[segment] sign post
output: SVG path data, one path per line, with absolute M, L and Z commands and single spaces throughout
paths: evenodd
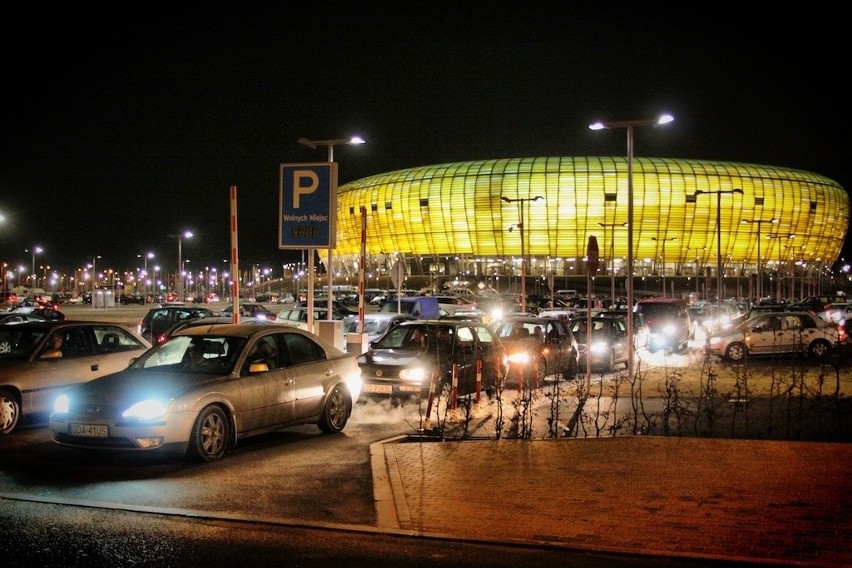
M 308 249 L 308 331 L 314 333 L 314 259 L 315 249 L 320 248 L 333 249 L 336 245 L 337 177 L 337 164 L 333 162 L 323 163 L 284 164 L 280 166 L 279 223 L 279 249 Z
M 597 272 L 599 264 L 599 248 L 595 236 L 590 235 L 588 241 L 586 258 L 587 262 L 587 301 L 586 346 L 585 350 L 586 360 L 586 393 L 587 397 L 590 390 L 591 374 L 591 365 L 592 327 L 591 320 L 593 301 L 593 278 Z

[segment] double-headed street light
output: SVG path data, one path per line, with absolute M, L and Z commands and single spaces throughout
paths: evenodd
M 619 226 L 626 227 L 628 223 L 624 223 L 599 223 L 597 224 L 605 229 L 608 227 L 611 228 L 610 249 L 610 256 L 609 254 L 610 261 L 611 283 L 611 307 L 616 308 L 615 291 L 615 275 L 614 238 L 615 228 Z
M 718 190 L 714 191 L 700 190 L 696 190 L 694 194 L 694 198 L 704 194 L 713 195 L 717 195 L 716 227 L 717 249 L 717 305 L 719 308 L 719 313 L 721 313 L 721 306 L 723 298 L 723 267 L 721 237 L 721 196 L 724 194 L 743 194 L 743 190 L 738 188 L 730 190 Z
M 298 139 L 297 142 L 310 148 L 315 149 L 319 146 L 326 146 L 328 149 L 328 162 L 333 164 L 334 158 L 333 149 L 335 145 L 357 145 L 364 144 L 365 140 L 359 136 L 353 136 L 350 138 L 323 140 L 313 140 L 303 137 Z M 327 273 L 328 287 L 327 318 L 329 321 L 333 319 L 333 283 L 332 260 L 332 248 L 329 246 L 327 257 Z M 313 303 L 312 290 L 309 290 L 310 297 L 308 302 L 309 320 L 309 329 L 312 324 L 313 318 Z M 309 280 L 312 284 L 313 275 L 309 273 Z M 310 250 L 311 260 L 313 260 L 313 250 Z M 336 211 L 330 214 L 336 215 Z
M 142 275 L 143 289 L 143 296 L 147 297 L 148 288 L 147 275 L 147 265 L 148 259 L 153 259 L 155 255 L 153 252 L 148 252 L 144 254 L 137 255 L 137 257 L 142 257 L 144 260 L 144 266 Z
M 35 258 L 36 254 L 40 254 L 43 252 L 43 248 L 40 246 L 34 246 L 32 249 L 32 271 L 33 285 L 32 283 L 33 288 L 37 288 L 37 275 L 35 269 Z
M 588 126 L 592 130 L 623 128 L 627 130 L 628 195 L 628 237 L 626 278 L 627 305 L 627 346 L 628 368 L 628 381 L 632 382 L 634 373 L 634 319 L 633 314 L 634 304 L 633 275 L 634 262 L 633 241 L 633 213 L 634 209 L 633 188 L 633 164 L 634 142 L 634 128 L 641 126 L 660 126 L 671 122 L 675 119 L 670 114 L 663 114 L 655 120 L 635 120 L 604 122 L 596 122 Z
M 507 203 L 517 203 L 519 207 L 519 220 L 518 227 L 520 231 L 522 265 L 521 272 L 521 313 L 526 312 L 526 284 L 527 262 L 527 254 L 525 236 L 524 208 L 526 203 L 542 200 L 544 199 L 540 194 L 532 198 L 509 198 L 501 196 L 501 200 Z
M 758 270 L 757 295 L 759 302 L 763 297 L 763 271 L 761 255 L 761 227 L 763 223 L 777 223 L 779 219 L 773 218 L 769 219 L 742 220 L 741 224 L 753 224 L 757 225 L 757 266 Z
M 183 301 L 183 277 L 182 273 L 183 269 L 182 252 L 182 238 L 189 238 L 193 237 L 193 233 L 187 230 L 182 233 L 168 235 L 172 238 L 177 238 L 178 244 L 178 264 L 176 288 L 178 299 L 178 301 Z
M 666 282 L 665 278 L 666 266 L 666 258 L 665 247 L 667 241 L 675 241 L 678 239 L 676 237 L 668 238 L 663 238 L 659 239 L 655 237 L 651 237 L 651 240 L 657 242 L 662 242 L 662 279 L 663 297 L 666 297 Z

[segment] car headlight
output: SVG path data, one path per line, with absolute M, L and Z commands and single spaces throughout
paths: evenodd
M 721 337 L 711 337 L 709 341 L 710 345 L 713 346 L 719 345 L 722 341 Z
M 121 414 L 125 418 L 140 420 L 150 420 L 163 417 L 166 413 L 168 409 L 168 404 L 156 399 L 149 399 L 134 404 L 128 409 Z
M 590 350 L 593 354 L 597 355 L 601 355 L 609 351 L 609 347 L 608 343 L 602 341 L 600 342 L 595 342 L 591 344 L 591 348 Z
M 677 330 L 676 326 L 674 324 L 668 323 L 670 324 L 666 324 L 663 328 L 663 333 L 666 335 L 675 335 L 675 334 Z
M 70 407 L 70 399 L 68 395 L 62 394 L 55 400 L 53 410 L 56 413 L 63 414 L 68 412 Z
M 529 364 L 531 358 L 529 353 L 525 352 L 517 352 L 509 354 L 508 360 L 510 364 L 524 365 Z
M 429 373 L 422 367 L 414 367 L 410 368 L 404 369 L 400 372 L 400 378 L 405 381 L 414 383 L 423 384 L 429 376 Z

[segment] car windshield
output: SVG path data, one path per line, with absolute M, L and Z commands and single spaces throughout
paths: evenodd
M 383 332 L 386 328 L 390 320 L 370 319 L 365 317 L 364 324 L 364 329 L 363 333 L 370 335 L 377 335 Z M 344 323 L 344 333 L 353 333 L 357 332 L 358 324 L 359 322 L 357 318 L 347 318 Z
M 449 326 L 427 325 L 414 325 L 410 326 L 397 326 L 373 344 L 373 349 L 421 350 L 432 351 L 451 349 L 455 329 Z
M 0 331 L 0 360 L 17 360 L 28 359 L 40 343 L 46 332 L 44 329 L 31 329 L 12 326 L 8 326 Z
M 216 375 L 228 374 L 234 369 L 239 354 L 246 341 L 245 338 L 225 336 L 206 335 L 202 336 L 175 336 L 163 343 L 157 345 L 144 354 L 129 367 L 133 369 L 147 371 L 152 370 L 172 372 L 186 372 Z

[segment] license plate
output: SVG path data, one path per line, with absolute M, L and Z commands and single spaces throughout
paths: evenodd
M 69 427 L 69 432 L 71 435 L 83 437 L 100 437 L 104 438 L 108 437 L 108 428 L 106 425 L 76 424 L 72 423 Z
M 392 385 L 384 385 L 364 384 L 364 392 L 383 394 L 392 394 Z

